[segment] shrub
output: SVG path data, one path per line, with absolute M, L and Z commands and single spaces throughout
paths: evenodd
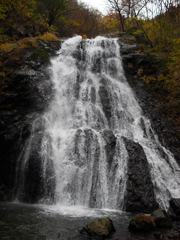
M 83 36 L 82 34 L 82 39 L 88 39 L 87 35 L 85 33 Z
M 58 37 L 54 34 L 52 33 L 47 33 L 49 32 L 46 33 L 43 35 L 39 37 L 36 37 L 39 39 L 45 42 L 50 41 L 60 41 Z

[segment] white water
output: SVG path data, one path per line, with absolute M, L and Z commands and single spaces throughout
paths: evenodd
M 55 201 L 58 205 L 67 206 L 80 206 L 98 208 L 118 209 L 122 211 L 124 204 L 124 197 L 126 188 L 128 155 L 122 137 L 123 136 L 137 142 L 143 147 L 150 167 L 150 171 L 155 191 L 156 199 L 162 208 L 167 209 L 170 197 L 180 197 L 180 182 L 176 172 L 178 166 L 170 152 L 161 146 L 156 135 L 151 127 L 149 120 L 144 117 L 134 95 L 125 78 L 122 66 L 119 46 L 116 39 L 107 39 L 102 37 L 98 37 L 93 40 L 83 40 L 78 36 L 64 42 L 57 58 L 52 61 L 52 79 L 54 86 L 55 96 L 48 110 L 41 118 L 44 128 L 43 140 L 40 148 L 45 174 L 46 162 L 48 159 L 52 159 L 54 167 L 56 180 Z M 116 137 L 116 146 L 114 155 L 111 163 L 109 166 L 106 150 L 106 138 L 104 130 L 108 130 L 112 131 Z M 108 91 L 108 101 L 104 105 L 110 105 L 110 115 L 104 113 L 102 103 L 99 92 L 102 86 Z M 141 121 L 144 121 L 145 131 L 142 127 Z

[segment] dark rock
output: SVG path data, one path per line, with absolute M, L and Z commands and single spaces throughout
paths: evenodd
M 101 101 L 104 113 L 105 113 L 106 117 L 109 122 L 110 125 L 110 119 L 112 114 L 111 113 L 111 107 L 110 98 L 110 94 L 105 86 L 100 86 L 99 89 L 99 94 Z
M 180 198 L 174 198 L 170 199 L 169 204 L 170 202 L 170 206 L 177 216 L 180 216 Z
M 108 130 L 104 130 L 103 132 L 103 136 L 106 144 L 105 147 L 107 159 L 109 165 L 110 167 L 113 160 L 113 157 L 115 153 L 116 145 L 116 138 L 113 133 L 112 131 Z
M 141 128 L 142 128 L 144 133 L 144 137 L 147 137 L 147 134 L 145 124 L 143 118 L 141 118 L 140 121 Z
M 77 100 L 79 97 L 80 84 L 77 82 L 76 82 L 73 87 L 74 92 L 74 96 Z
M 147 162 L 146 156 L 142 147 L 140 144 L 126 138 L 123 138 L 129 156 L 128 163 L 128 176 L 126 189 L 125 202 L 125 210 L 129 212 L 142 212 L 149 213 L 157 209 L 158 209 L 158 204 L 155 198 L 155 196 L 152 182 L 149 170 L 148 160 Z
M 82 234 L 86 234 L 92 236 L 106 237 L 110 235 L 116 231 L 113 225 L 113 223 L 111 219 L 107 218 L 102 218 L 104 219 L 99 219 L 92 222 L 88 225 L 82 229 L 80 233 Z
M 155 239 L 167 240 L 166 236 L 162 234 L 159 232 L 155 233 L 154 234 Z
M 91 87 L 91 102 L 95 104 L 96 100 L 96 91 L 95 87 Z
M 127 34 L 123 34 L 121 37 L 122 41 L 129 43 L 135 43 L 136 42 L 136 38 L 135 37 L 131 35 L 126 33 Z
M 152 127 L 156 132 L 161 143 L 161 144 L 173 153 L 175 158 L 180 165 L 180 140 L 177 129 L 173 121 L 168 118 L 162 110 L 162 107 L 160 101 L 162 99 L 157 99 L 157 98 L 146 85 L 142 80 L 140 80 L 136 74 L 137 70 L 134 63 L 132 55 L 130 53 L 130 57 L 125 55 L 122 57 L 122 61 L 124 61 L 123 65 L 125 66 L 124 71 L 125 69 L 126 78 L 129 84 L 134 92 L 141 107 L 145 116 L 150 119 Z M 148 74 L 153 72 L 154 71 L 152 66 L 147 63 L 147 68 L 145 63 L 145 68 L 143 68 L 144 74 L 148 75 Z M 129 69 L 128 66 L 128 62 L 129 64 Z
M 102 65 L 101 61 L 101 57 L 102 57 L 100 52 L 96 52 L 96 53 L 93 57 L 92 72 L 95 73 L 100 73 L 101 71 L 101 63 Z
M 49 43 L 51 42 L 44 43 L 38 39 L 38 47 L 34 47 L 25 49 L 20 49 L 17 51 L 12 51 L 6 54 L 0 54 L 0 60 L 3 64 L 1 72 L 5 70 L 6 77 L 0 76 L 1 80 L 0 93 L 0 138 L 1 144 L 0 148 L 1 156 L 0 162 L 1 166 L 0 171 L 0 187 L 3 183 L 8 191 L 6 196 L 8 201 L 14 199 L 14 195 L 17 187 L 15 180 L 17 167 L 19 156 L 23 149 L 27 139 L 31 133 L 31 125 L 33 120 L 37 118 L 39 114 L 47 108 L 49 103 L 52 98 L 54 93 L 52 84 L 50 80 L 50 72 L 47 67 L 50 63 L 50 57 L 55 56 L 60 46 L 60 42 Z M 40 169 L 40 164 L 37 159 L 37 169 Z M 36 172 L 31 165 L 30 169 L 36 173 Z M 28 191 L 31 192 L 32 185 Z M 36 199 L 31 199 L 32 201 L 36 201 Z M 41 178 L 37 181 L 41 182 Z M 27 182 L 32 181 L 27 179 Z M 35 182 L 31 184 L 35 184 Z
M 129 228 L 131 231 L 144 232 L 151 231 L 155 229 L 156 227 L 156 225 L 153 219 L 154 218 L 152 218 L 148 216 L 142 215 L 140 215 L 135 217 L 130 221 Z
M 44 158 L 44 162 L 43 164 L 41 153 L 43 134 L 42 132 L 38 132 L 34 134 L 33 134 L 32 138 L 30 141 L 30 149 L 28 149 L 30 153 L 29 152 L 28 158 L 24 164 L 24 161 L 21 162 L 22 158 L 27 158 L 26 153 L 26 152 L 23 154 L 21 160 L 20 158 L 19 170 L 19 174 L 18 184 L 17 184 L 19 187 L 17 197 L 20 201 L 30 203 L 36 203 L 45 196 L 48 200 L 48 198 L 53 199 L 53 196 L 55 187 L 54 170 L 53 165 L 50 158 L 48 158 L 46 162 Z
M 138 69 L 142 67 L 148 69 L 148 70 L 152 68 L 150 62 L 149 58 L 144 54 L 140 54 L 130 53 L 132 54 L 124 55 L 122 57 L 123 65 L 125 70 L 128 74 L 133 75 L 137 73 Z
M 129 54 L 133 52 L 138 51 L 140 50 L 140 46 L 135 44 L 133 45 L 126 44 L 122 42 L 119 42 L 120 46 L 120 53 L 123 54 Z
M 172 220 L 168 218 L 167 214 L 165 210 L 157 210 L 153 212 L 152 215 L 153 218 L 155 222 L 157 227 L 162 228 L 172 228 Z

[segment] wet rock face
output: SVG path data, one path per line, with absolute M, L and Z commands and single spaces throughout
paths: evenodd
M 172 211 L 175 215 L 180 216 L 180 198 L 172 198 L 171 200 L 170 198 L 169 204 L 170 202 L 170 207 Z
M 104 139 L 106 144 L 105 147 L 107 159 L 107 161 L 109 165 L 110 168 L 113 159 L 114 153 L 115 155 L 116 143 L 116 138 L 112 131 L 108 130 L 104 130 L 103 133 Z
M 16 52 L 10 52 L 4 55 L 0 54 L 0 61 L 4 64 L 2 68 L 7 69 L 8 73 L 5 77 L 0 76 L 1 80 L 0 93 L 0 138 L 1 144 L 0 149 L 1 155 L 0 162 L 1 166 L 0 171 L 0 185 L 5 184 L 7 191 L 7 200 L 13 199 L 14 196 L 12 190 L 15 184 L 13 180 L 15 176 L 15 170 L 17 166 L 17 161 L 19 154 L 22 150 L 25 142 L 31 133 L 31 124 L 35 118 L 37 118 L 38 114 L 43 111 L 48 107 L 48 104 L 53 96 L 53 87 L 50 78 L 50 72 L 48 68 L 51 56 L 55 56 L 55 52 L 60 48 L 60 42 L 53 43 L 38 41 L 38 47 L 36 48 L 21 49 Z M 37 168 L 39 166 L 37 160 Z M 32 169 L 31 165 L 29 169 Z M 0 199 L 1 201 L 1 194 Z
M 133 52 L 141 49 L 136 45 L 128 45 L 120 42 L 120 51 L 122 55 L 122 59 L 127 81 L 133 90 L 136 95 L 138 99 L 139 104 L 143 111 L 143 113 L 151 122 L 152 127 L 158 135 L 159 141 L 160 139 L 161 144 L 171 151 L 174 155 L 178 163 L 180 164 L 180 140 L 177 134 L 177 130 L 173 122 L 169 120 L 167 116 L 162 112 L 161 107 L 160 101 L 154 97 L 154 96 L 150 91 L 150 89 L 146 86 L 144 82 L 138 78 L 137 73 L 138 70 L 142 65 L 144 73 L 148 75 L 154 71 L 152 67 L 149 59 L 143 54 L 139 54 Z
M 129 74 L 131 75 L 136 74 L 138 69 L 143 66 L 144 67 L 148 69 L 151 68 L 151 65 L 149 60 L 145 54 L 141 54 L 131 53 L 127 55 L 124 55 L 122 58 L 122 59 L 125 71 Z
M 110 97 L 108 91 L 105 86 L 100 86 L 99 90 L 99 94 L 101 101 L 104 113 L 105 113 L 106 117 L 110 123 L 110 119 L 112 114 L 111 115 L 111 110 Z
M 144 152 L 142 147 L 137 143 L 125 138 L 123 138 L 129 156 L 128 163 L 128 176 L 126 189 L 125 202 L 125 210 L 129 212 L 140 212 L 149 213 L 157 209 L 158 209 L 158 204 L 155 198 L 152 181 L 151 180 L 148 163 Z
M 20 186 L 18 190 L 17 195 L 18 200 L 28 203 L 36 203 L 45 196 L 46 196 L 47 200 L 49 198 L 54 199 L 55 180 L 54 175 L 54 168 L 50 158 L 48 158 L 46 162 L 42 160 L 41 151 L 42 145 L 43 133 L 41 132 L 37 132 L 33 137 L 31 140 L 31 146 L 29 150 L 30 152 L 29 156 L 26 162 L 22 161 L 22 163 L 20 160 L 19 173 L 18 186 Z M 26 158 L 26 154 L 25 152 L 22 156 Z M 46 199 L 43 200 L 46 201 Z
M 120 53 L 123 54 L 129 54 L 134 52 L 135 51 L 139 51 L 140 50 L 140 46 L 136 44 L 132 45 L 126 44 L 123 42 L 119 42 L 120 48 Z

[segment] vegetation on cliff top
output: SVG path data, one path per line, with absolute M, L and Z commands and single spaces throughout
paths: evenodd
M 162 0 L 153 1 L 141 0 L 136 1 L 126 0 L 108 0 L 111 10 L 108 16 L 105 17 L 106 26 L 111 30 L 115 31 L 117 29 L 131 34 L 135 36 L 137 43 L 141 44 L 141 49 L 150 57 L 152 64 L 152 69 L 149 69 L 149 73 L 147 73 L 146 69 L 140 68 L 138 71 L 139 78 L 144 81 L 151 90 L 156 96 L 159 101 L 163 111 L 176 123 L 178 130 L 180 130 L 180 55 L 180 1 Z

